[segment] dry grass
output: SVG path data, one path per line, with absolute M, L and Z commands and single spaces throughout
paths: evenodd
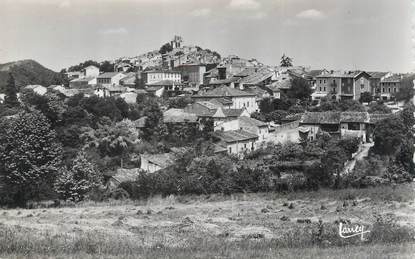
M 359 258 L 409 257 L 415 252 L 414 237 L 415 221 L 414 184 L 395 187 L 382 187 L 366 189 L 324 190 L 313 192 L 282 194 L 241 194 L 229 196 L 215 195 L 210 196 L 154 197 L 146 201 L 113 201 L 106 203 L 98 203 L 86 202 L 75 206 L 49 209 L 29 209 L 0 210 L 0 257 L 27 258 L 59 257 L 66 258 L 109 258 L 113 257 L 134 258 L 273 258 L 329 258 L 336 257 Z M 340 239 L 337 233 L 337 223 L 340 219 L 367 225 L 372 231 L 368 236 L 369 242 L 363 243 L 358 239 Z

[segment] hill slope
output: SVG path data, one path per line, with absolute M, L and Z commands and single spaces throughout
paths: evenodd
M 48 86 L 52 84 L 59 84 L 63 83 L 63 78 L 60 74 L 53 71 L 43 66 L 37 62 L 33 60 L 20 60 L 22 61 L 11 62 L 3 64 L 0 64 L 0 92 L 2 92 L 7 82 L 9 75 L 7 75 L 11 72 L 15 79 L 16 86 L 19 90 L 20 88 L 30 84 L 39 84 L 44 86 Z

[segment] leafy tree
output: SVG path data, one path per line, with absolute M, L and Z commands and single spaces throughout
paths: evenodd
M 143 115 L 148 117 L 147 118 L 145 122 L 145 127 L 143 131 L 143 137 L 148 140 L 152 136 L 153 136 L 154 131 L 159 125 L 159 124 L 163 123 L 163 114 L 157 102 L 153 99 L 149 99 L 146 103 L 146 105 L 143 110 Z
M 371 103 L 369 106 L 368 112 L 371 113 L 385 114 L 389 114 L 392 113 L 391 109 L 388 107 L 382 102 L 377 102 L 375 103 Z
M 266 121 L 274 121 L 276 123 L 281 124 L 281 120 L 285 118 L 289 113 L 289 112 L 282 110 L 276 110 L 271 112 L 267 114 L 266 113 L 265 119 L 266 117 Z
M 291 67 L 293 66 L 292 61 L 292 59 L 284 54 L 283 55 L 281 58 L 280 65 L 282 67 Z
M 0 135 L 0 145 L 3 149 L 0 153 L 0 168 L 3 168 L 3 176 L 6 187 L 11 194 L 16 205 L 23 206 L 28 199 L 41 199 L 51 188 L 61 164 L 61 157 L 62 149 L 60 144 L 57 140 L 56 133 L 52 130 L 48 121 L 40 112 L 35 111 L 30 113 L 26 112 L 22 112 L 15 118 L 5 121 L 4 126 Z
M 341 111 L 349 111 L 360 112 L 364 112 L 366 111 L 364 106 L 358 101 L 354 100 L 341 100 L 339 103 L 339 107 Z
M 160 48 L 159 53 L 162 54 L 162 55 L 172 51 L 173 49 L 170 43 L 166 43 Z
M 392 155 L 396 153 L 402 143 L 406 141 L 406 129 L 402 119 L 396 116 L 392 116 L 394 117 L 387 118 L 376 124 L 374 132 L 374 144 L 373 149 L 375 153 L 382 155 Z
M 99 67 L 101 72 L 114 72 L 114 64 L 109 61 L 105 61 L 103 62 L 99 65 Z
M 413 76 L 404 77 L 401 81 L 401 85 L 398 92 L 396 93 L 395 97 L 397 101 L 402 101 L 409 102 L 414 96 L 415 91 L 414 88 L 414 84 L 413 80 L 415 79 L 415 75 L 411 75 Z
M 19 106 L 19 102 L 17 98 L 17 91 L 14 78 L 12 74 L 10 73 L 9 72 L 9 76 L 5 89 L 4 105 L 10 108 L 13 107 L 17 107 Z
M 274 111 L 274 108 L 273 99 L 267 97 L 265 98 L 264 98 L 260 101 L 259 106 L 260 112 L 264 114 Z
M 58 176 L 54 184 L 55 191 L 59 194 L 60 198 L 66 200 L 70 200 L 74 202 L 78 202 L 84 200 L 90 192 L 99 186 L 102 182 L 101 176 L 98 173 L 94 167 L 86 158 L 85 153 L 81 152 L 76 158 L 73 162 L 72 168 L 70 170 L 64 169 Z
M 291 82 L 291 87 L 287 94 L 288 98 L 298 99 L 303 101 L 307 101 L 310 100 L 313 89 L 312 91 L 310 84 L 304 79 L 295 77 Z
M 191 97 L 187 96 L 182 96 L 184 97 L 179 97 L 169 98 L 168 101 L 168 108 L 184 108 L 189 104 L 193 103 L 193 101 Z
M 347 154 L 345 153 L 344 149 L 336 145 L 333 145 L 328 148 L 321 159 L 321 162 L 323 166 L 323 170 L 325 171 L 325 175 L 328 177 L 327 182 L 330 182 L 330 179 L 333 179 L 333 176 L 336 176 L 334 183 L 334 187 L 338 188 L 340 185 L 340 176 L 342 169 L 343 171 L 345 161 L 347 161 Z
M 363 103 L 363 102 L 368 103 L 372 102 L 373 98 L 371 93 L 369 92 L 364 92 L 360 94 L 362 95 L 361 96 L 359 100 L 359 101 Z
M 100 67 L 100 64 L 97 62 L 92 60 L 89 60 L 85 61 L 80 63 L 80 64 L 73 66 L 69 67 L 68 70 L 69 72 L 78 71 L 82 70 L 82 69 L 92 65 L 93 66 Z

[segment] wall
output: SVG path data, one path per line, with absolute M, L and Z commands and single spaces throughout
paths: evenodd
M 252 146 L 254 151 L 256 148 L 256 146 L 254 140 L 247 140 L 245 141 L 238 142 L 232 143 L 227 143 L 227 152 L 230 154 L 240 155 L 246 152 L 247 153 L 252 152 Z
M 144 158 L 141 158 L 141 164 L 140 169 L 142 169 L 150 173 L 152 173 L 156 171 L 161 170 L 162 168 L 155 164 Z
M 354 100 L 359 100 L 362 92 L 371 92 L 371 87 L 370 82 L 368 78 L 362 76 L 362 77 L 356 79 L 354 82 L 355 91 Z
M 238 109 L 246 108 L 247 110 L 250 114 L 258 110 L 258 106 L 255 99 L 255 96 L 250 96 L 246 97 L 232 97 L 233 104 L 231 108 Z

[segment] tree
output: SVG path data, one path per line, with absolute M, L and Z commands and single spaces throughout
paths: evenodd
M 184 97 L 179 97 L 169 98 L 168 101 L 168 107 L 169 109 L 173 108 L 177 108 L 181 109 L 186 107 L 189 104 L 193 103 L 193 101 L 191 97 L 187 96 L 182 96 Z
M 143 115 L 148 117 L 147 118 L 145 122 L 145 126 L 143 132 L 143 137 L 148 140 L 153 134 L 155 129 L 157 128 L 157 126 L 163 122 L 163 114 L 157 102 L 153 99 L 148 99 L 146 103 L 146 105 L 143 110 Z
M 109 61 L 106 61 L 102 62 L 99 66 L 100 71 L 103 72 L 114 72 L 114 64 Z
M 59 194 L 60 198 L 66 200 L 70 200 L 74 202 L 78 202 L 84 200 L 89 193 L 100 185 L 102 182 L 101 176 L 98 173 L 93 165 L 86 158 L 86 153 L 80 152 L 73 162 L 72 168 L 70 170 L 64 169 L 59 176 L 58 176 L 54 185 L 55 191 Z
M 415 77 L 413 74 L 412 76 L 406 77 L 404 77 L 401 81 L 401 85 L 398 92 L 396 93 L 395 97 L 397 101 L 403 101 L 407 102 L 411 100 L 414 96 L 414 91 L 415 93 L 414 86 L 414 81 Z
M 61 165 L 62 149 L 54 130 L 52 130 L 48 121 L 39 111 L 32 112 L 22 112 L 17 117 L 5 121 L 4 126 L 0 135 L 0 146 L 4 149 L 0 153 L 0 168 L 3 168 L 3 176 L 6 187 L 11 194 L 16 205 L 23 206 L 29 198 L 40 199 L 51 190 L 56 175 Z
M 283 55 L 281 58 L 280 65 L 282 67 L 289 67 L 293 66 L 292 63 L 292 59 L 284 54 Z
M 295 77 L 291 82 L 291 87 L 287 94 L 288 98 L 298 99 L 302 101 L 306 101 L 310 100 L 312 92 L 313 92 L 309 83 L 304 79 Z
M 260 101 L 259 106 L 260 112 L 264 114 L 274 111 L 274 107 L 273 100 L 271 98 L 267 97 L 265 98 L 264 98 Z
M 341 111 L 349 111 L 360 112 L 364 112 L 366 111 L 364 106 L 358 101 L 354 100 L 341 100 L 339 103 L 339 107 Z
M 392 113 L 391 109 L 388 107 L 382 102 L 375 102 L 377 103 L 372 103 L 369 105 L 369 109 L 368 112 L 371 113 L 385 114 L 389 114 Z
M 372 102 L 373 98 L 371 93 L 369 92 L 365 92 L 361 93 L 361 96 L 359 100 L 362 103 L 368 103 Z
M 321 164 L 323 165 L 323 169 L 325 172 L 326 177 L 327 175 L 327 183 L 331 181 L 330 180 L 334 176 L 336 176 L 334 183 L 334 187 L 338 188 L 340 185 L 340 174 L 344 167 L 344 164 L 347 160 L 347 155 L 344 150 L 344 149 L 336 145 L 331 145 L 324 154 L 322 158 L 321 159 Z
M 373 149 L 375 153 L 382 155 L 392 155 L 396 153 L 402 143 L 406 141 L 406 129 L 402 119 L 396 116 L 394 116 L 385 119 L 377 123 L 375 127 L 373 135 L 374 135 L 374 145 Z
M 5 91 L 4 104 L 8 107 L 10 108 L 19 106 L 19 102 L 17 98 L 17 91 L 14 78 L 12 74 L 10 73 L 9 72 L 9 77 L 6 84 Z
M 161 53 L 162 55 L 172 51 L 173 49 L 170 43 L 166 43 L 163 45 L 162 46 L 159 51 L 160 55 Z

